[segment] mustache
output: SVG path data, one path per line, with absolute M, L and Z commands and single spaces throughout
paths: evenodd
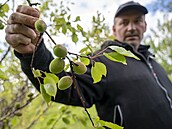
M 125 37 L 138 36 L 140 35 L 135 31 L 130 31 L 126 33 Z

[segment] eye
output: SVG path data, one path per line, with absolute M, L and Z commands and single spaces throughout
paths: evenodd
M 127 20 L 123 20 L 122 22 L 121 20 L 121 25 L 127 26 L 129 22 Z
M 143 19 L 139 18 L 135 20 L 135 23 L 142 23 L 143 21 Z

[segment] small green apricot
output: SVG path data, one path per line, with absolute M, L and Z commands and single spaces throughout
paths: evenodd
M 45 22 L 43 20 L 39 19 L 35 22 L 34 26 L 35 24 L 35 28 L 38 32 L 42 33 L 46 31 L 47 26 Z
M 75 64 L 73 66 L 73 71 L 77 74 L 84 74 L 87 70 L 87 68 L 84 63 L 80 62 L 75 62 Z
M 57 74 L 63 71 L 64 70 L 65 64 L 64 60 L 59 58 L 56 58 L 52 60 L 49 66 L 49 69 L 51 73 Z
M 68 88 L 72 85 L 73 81 L 71 77 L 69 76 L 64 76 L 59 80 L 58 84 L 58 88 L 61 90 L 64 90 Z
M 62 45 L 60 44 L 58 44 L 54 46 L 53 51 L 56 56 L 61 58 L 65 58 L 65 57 L 67 54 L 67 49 Z

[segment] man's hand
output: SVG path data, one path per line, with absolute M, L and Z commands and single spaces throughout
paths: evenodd
M 17 8 L 16 12 L 12 13 L 8 21 L 8 24 L 5 30 L 6 34 L 5 40 L 18 52 L 22 54 L 29 54 L 33 53 L 34 47 L 35 49 L 35 45 L 38 41 L 40 33 L 39 35 L 39 33 L 35 31 L 34 25 L 35 21 L 39 19 L 40 12 L 36 9 L 29 6 L 25 6 L 21 5 Z

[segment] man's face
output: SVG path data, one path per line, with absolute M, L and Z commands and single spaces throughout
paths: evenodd
M 122 13 L 117 17 L 115 19 L 113 29 L 114 34 L 117 40 L 130 44 L 136 49 L 139 47 L 140 43 L 143 38 L 143 35 L 146 30 L 146 26 L 145 17 L 142 13 L 137 10 L 129 10 Z

